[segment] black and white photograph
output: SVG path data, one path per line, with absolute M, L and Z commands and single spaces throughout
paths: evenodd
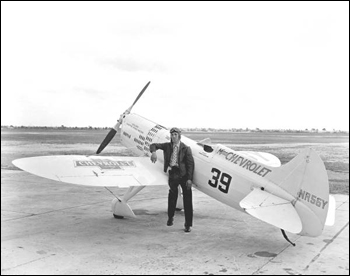
M 1 275 L 349 275 L 349 1 L 1 1 Z

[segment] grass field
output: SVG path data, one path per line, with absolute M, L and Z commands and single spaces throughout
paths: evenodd
M 194 140 L 199 141 L 205 138 L 210 138 L 214 144 L 218 143 L 223 144 L 235 150 L 243 150 L 269 152 L 277 156 L 283 164 L 287 163 L 301 151 L 307 147 L 313 148 L 321 157 L 325 164 L 329 178 L 331 193 L 338 194 L 349 194 L 349 138 L 348 134 L 335 133 L 292 133 L 270 132 L 234 133 L 223 132 L 192 132 L 183 134 Z M 89 155 L 94 153 L 108 132 L 108 130 L 78 130 L 66 129 L 64 130 L 12 129 L 1 130 L 1 170 L 14 170 L 18 169 L 11 164 L 12 160 L 19 158 L 35 156 L 75 154 Z M 102 155 L 131 155 L 131 153 L 121 145 L 117 134 L 113 141 L 107 146 Z

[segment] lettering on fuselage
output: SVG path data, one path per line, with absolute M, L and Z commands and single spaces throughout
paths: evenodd
M 225 149 L 219 149 L 218 154 L 221 155 L 225 156 L 225 159 L 230 162 L 241 167 L 253 172 L 254 173 L 262 177 L 265 177 L 269 172 L 270 174 L 271 170 L 250 160 L 239 155 L 233 152 L 226 151 Z
M 130 139 L 131 137 L 132 136 L 128 133 L 124 131 L 123 130 L 123 135 Z
M 317 196 L 310 193 L 301 189 L 299 190 L 297 197 L 301 199 L 312 204 L 316 205 L 316 206 L 321 208 L 324 209 L 328 202 L 321 198 L 317 197 Z
M 144 145 L 143 150 L 147 153 L 149 153 L 149 148 L 152 143 L 154 138 L 158 132 L 159 131 L 165 128 L 160 125 L 156 125 L 152 128 L 151 128 L 146 136 L 143 140 L 144 141 Z
M 144 133 L 142 129 L 140 129 L 138 125 L 133 123 L 131 124 L 127 124 L 130 126 L 138 132 L 142 134 Z
M 139 150 L 143 151 L 144 142 L 137 138 L 134 138 L 134 142 L 138 144 L 136 146 Z
M 138 151 L 139 154 L 141 152 L 146 155 L 150 155 L 149 148 L 150 144 L 152 144 L 154 139 L 156 136 L 159 130 L 166 129 L 160 125 L 155 125 L 150 129 L 145 125 L 141 123 L 139 124 L 134 123 L 126 122 L 126 126 L 122 134 L 124 137 L 122 138 L 127 138 L 131 140 L 129 141 L 134 143 L 134 146 Z
M 103 159 L 95 159 L 91 158 L 91 160 L 74 160 L 74 166 L 77 167 L 100 167 L 100 169 L 109 170 L 123 169 L 121 168 L 123 167 L 136 167 L 134 161 L 120 161 L 112 160 L 107 158 Z

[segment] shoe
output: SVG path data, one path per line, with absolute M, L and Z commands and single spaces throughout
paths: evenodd
M 167 226 L 172 226 L 173 224 L 174 219 L 173 218 L 169 218 L 167 222 Z
M 189 232 L 191 232 L 191 226 L 187 226 L 185 222 L 184 228 L 185 227 L 184 231 L 188 233 Z

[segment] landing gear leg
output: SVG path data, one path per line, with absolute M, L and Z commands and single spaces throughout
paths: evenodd
M 136 217 L 136 216 L 129 205 L 127 203 L 128 199 L 129 200 L 145 187 L 146 186 L 132 186 L 134 187 L 130 187 L 124 195 L 122 199 L 118 198 L 113 199 L 112 202 L 111 208 L 113 213 L 113 216 L 118 219 L 121 219 L 125 217 L 123 216 L 130 217 Z
M 178 195 L 177 202 L 175 210 L 177 211 L 181 211 L 183 208 L 183 201 L 182 190 L 179 186 L 178 188 Z

